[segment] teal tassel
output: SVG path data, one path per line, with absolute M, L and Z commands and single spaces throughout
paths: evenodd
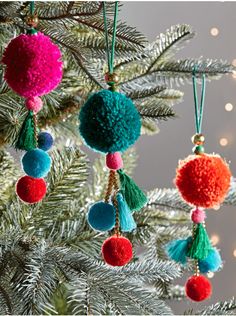
M 17 139 L 15 143 L 15 148 L 18 149 L 28 151 L 36 148 L 37 146 L 36 139 L 35 141 L 34 122 L 34 115 L 33 111 L 29 111 L 23 123 L 21 128 Z
M 174 240 L 166 244 L 165 249 L 168 256 L 173 260 L 177 262 L 182 264 L 186 264 L 187 260 L 187 252 L 192 242 L 192 237 L 190 237 L 186 239 Z
M 135 229 L 136 229 L 137 226 L 133 218 L 133 216 L 128 206 L 121 193 L 118 193 L 117 196 L 118 207 L 119 211 L 119 215 L 120 227 L 122 232 L 130 232 Z
M 141 209 L 147 202 L 147 197 L 129 176 L 121 169 L 117 171 L 119 175 L 122 193 L 131 211 L 137 211 Z

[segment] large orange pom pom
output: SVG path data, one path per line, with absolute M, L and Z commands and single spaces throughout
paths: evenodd
M 221 203 L 224 199 L 229 189 L 230 183 L 231 173 L 227 164 L 220 156 L 216 155 L 202 154 L 204 155 L 191 155 L 184 160 L 180 161 L 179 166 L 177 169 L 175 183 L 185 201 L 191 204 L 202 207 L 209 208 L 213 207 Z

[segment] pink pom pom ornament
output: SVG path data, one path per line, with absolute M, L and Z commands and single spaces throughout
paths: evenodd
M 2 62 L 6 65 L 5 78 L 8 84 L 16 93 L 25 98 L 39 96 L 46 94 L 55 89 L 62 79 L 62 68 L 61 53 L 58 47 L 53 43 L 49 37 L 39 32 L 33 35 L 27 34 L 22 34 L 11 40 L 4 52 Z
M 36 114 L 37 113 L 41 110 L 43 106 L 43 102 L 42 102 L 41 98 L 40 98 L 36 96 L 37 97 L 30 97 L 26 99 L 25 104 L 26 108 L 31 111 L 32 111 Z
M 118 152 L 114 152 L 116 153 L 108 153 L 106 156 L 106 165 L 109 169 L 114 170 L 118 170 L 123 168 L 123 161 L 120 153 Z
M 203 223 L 206 217 L 205 211 L 201 209 L 195 208 L 197 209 L 192 210 L 191 218 L 194 223 L 196 224 Z

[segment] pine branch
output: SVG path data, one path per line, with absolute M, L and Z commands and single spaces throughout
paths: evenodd
M 192 310 L 185 311 L 185 315 L 235 315 L 236 306 L 236 302 L 234 298 L 233 298 L 229 301 L 219 302 L 210 306 L 207 307 L 197 312 Z
M 155 104 L 156 105 L 149 105 L 145 107 L 143 106 L 138 107 L 139 112 L 141 116 L 144 120 L 151 120 L 155 121 L 160 120 L 165 120 L 165 121 L 170 118 L 174 118 L 175 117 L 175 113 L 172 108 L 165 104 L 164 105 L 162 101 L 160 101 Z

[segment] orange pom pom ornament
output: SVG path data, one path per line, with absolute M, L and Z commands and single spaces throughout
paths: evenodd
M 187 263 L 187 258 L 193 259 L 195 264 L 193 276 L 189 278 L 186 284 L 186 294 L 192 301 L 202 301 L 210 297 L 212 292 L 212 288 L 209 280 L 199 273 L 215 272 L 220 268 L 222 261 L 218 250 L 212 247 L 205 226 L 205 212 L 203 208 L 211 208 L 218 205 L 223 202 L 230 187 L 231 172 L 226 161 L 216 154 L 205 154 L 203 146 L 206 138 L 201 134 L 205 89 L 205 76 L 203 73 L 202 82 L 202 90 L 200 107 L 198 104 L 197 92 L 196 69 L 193 69 L 193 80 L 195 111 L 196 133 L 192 138 L 192 142 L 196 146 L 192 149 L 194 154 L 180 161 L 176 173 L 175 184 L 183 199 L 189 204 L 195 206 L 191 213 L 191 219 L 193 223 L 192 235 L 185 240 L 175 240 L 166 245 L 167 253 L 171 259 L 183 264 Z

